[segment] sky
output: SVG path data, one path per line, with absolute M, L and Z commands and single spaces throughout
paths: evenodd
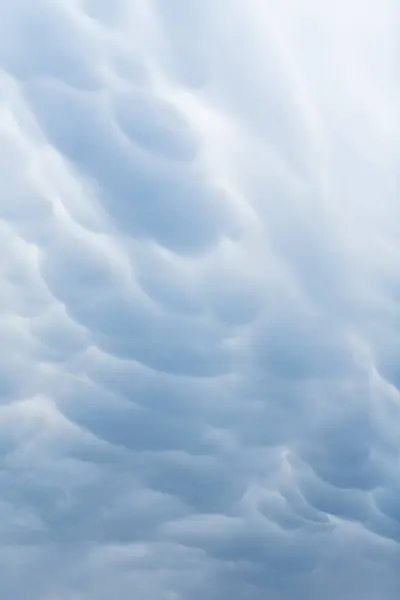
M 400 20 L 397 0 L 68 0 L 2 0 L 0 28 L 0 598 L 12 600 L 395 600 L 400 595 L 400 168 L 399 71 L 396 62 Z

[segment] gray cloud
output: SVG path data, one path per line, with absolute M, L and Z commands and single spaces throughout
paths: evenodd
M 145 600 L 260 600 L 397 598 L 400 531 L 398 471 L 399 441 L 398 299 L 400 254 L 398 244 L 398 79 L 393 58 L 398 22 L 394 0 L 337 2 L 332 8 L 312 0 L 292 0 L 282 3 L 206 1 L 99 1 L 17 0 L 4 8 L 0 26 L 0 285 L 0 559 L 4 572 L 0 580 L 0 595 L 12 600 L 106 600 L 135 597 Z

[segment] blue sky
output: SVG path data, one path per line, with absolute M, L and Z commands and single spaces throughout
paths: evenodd
M 400 592 L 400 393 L 400 327 L 399 80 L 395 54 L 400 19 L 396 0 L 271 0 L 68 0 L 8 0 L 1 9 L 0 40 L 0 596 L 9 600 L 352 600 L 395 600 Z

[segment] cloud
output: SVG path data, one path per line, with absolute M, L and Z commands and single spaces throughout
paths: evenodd
M 230 2 L 161 0 L 130 2 L 38 0 L 17 0 L 4 8 L 0 26 L 0 373 L 0 561 L 4 565 L 0 594 L 11 600 L 105 600 L 135 597 L 145 600 L 312 599 L 395 599 L 399 591 L 400 527 L 398 472 L 400 413 L 398 354 L 399 342 L 398 79 L 394 57 L 398 15 L 394 1 L 339 1 L 333 6 L 308 0 Z

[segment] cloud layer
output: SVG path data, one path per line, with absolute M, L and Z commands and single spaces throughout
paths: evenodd
M 331 6 L 312 0 L 263 1 L 91 0 L 15 0 L 4 4 L 0 25 L 0 462 L 0 596 L 12 600 L 199 600 L 396 599 L 399 592 L 400 529 L 399 486 L 400 428 L 400 328 L 399 88 L 395 42 L 399 21 L 395 0 L 339 0 Z

